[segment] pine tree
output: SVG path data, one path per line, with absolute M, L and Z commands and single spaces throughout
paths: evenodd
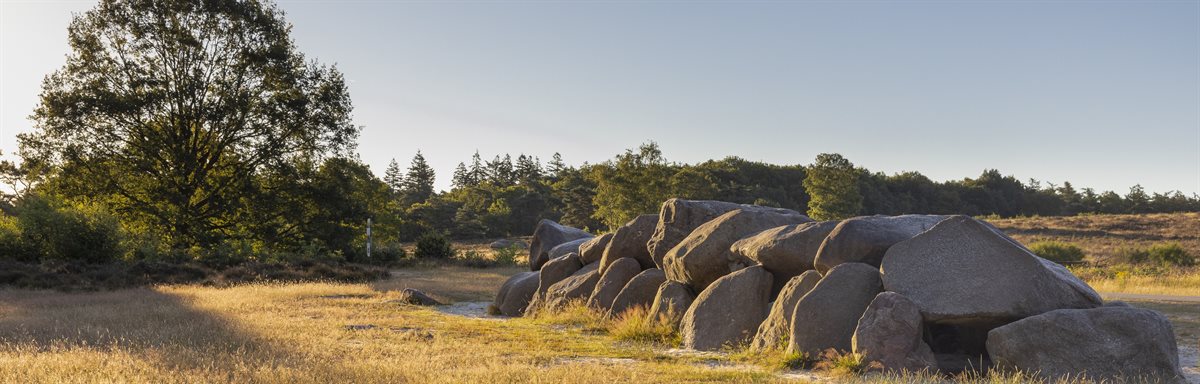
M 495 156 L 494 160 L 487 163 L 489 181 L 498 186 L 509 186 L 514 184 L 514 174 L 512 161 L 510 154 L 506 154 L 502 159 L 499 155 Z
M 542 178 L 542 169 L 540 163 L 533 157 L 522 154 L 518 157 L 515 169 L 515 176 L 518 182 L 522 184 L 530 184 L 535 183 Z
M 471 181 L 471 176 L 464 163 L 460 162 L 455 169 L 452 180 L 452 186 L 455 188 L 465 188 L 476 185 Z
M 399 193 L 403 186 L 404 180 L 404 176 L 396 160 L 393 158 L 385 171 L 384 181 L 389 187 L 393 193 Z
M 419 149 L 417 153 L 414 157 L 402 184 L 403 185 L 402 192 L 405 204 L 409 206 L 426 201 L 433 196 L 434 188 L 435 172 L 428 164 Z
M 481 158 L 480 154 L 477 149 L 472 157 L 471 163 L 468 169 L 469 176 L 469 180 L 471 180 L 473 185 L 477 185 L 488 180 L 488 171 L 485 167 Z
M 555 180 L 559 179 L 567 168 L 564 162 L 560 153 L 556 152 L 553 156 L 551 161 L 547 165 L 547 171 L 549 177 Z

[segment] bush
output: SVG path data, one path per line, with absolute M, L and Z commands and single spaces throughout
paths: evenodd
M 426 259 L 450 259 L 454 254 L 453 250 L 449 242 L 444 236 L 434 233 L 428 232 L 417 239 L 416 249 L 414 254 L 417 258 Z
M 37 261 L 37 255 L 28 248 L 26 243 L 23 238 L 17 217 L 7 216 L 0 216 L 0 259 L 5 259 L 26 262 Z
M 1179 243 L 1159 243 L 1151 246 L 1147 251 L 1148 259 L 1159 264 L 1182 266 L 1190 266 L 1195 265 L 1196 261 L 1194 256 L 1189 254 Z
M 496 266 L 496 262 L 481 255 L 478 251 L 472 250 L 467 250 L 462 252 L 457 256 L 456 261 L 463 266 L 474 268 L 487 268 Z
M 1029 245 L 1030 250 L 1039 256 L 1048 260 L 1058 263 L 1065 263 L 1082 261 L 1085 255 L 1083 250 L 1074 244 L 1054 241 L 1038 241 Z
M 1150 258 L 1148 249 L 1139 247 L 1132 247 L 1128 246 L 1119 248 L 1115 251 L 1115 260 L 1136 264 L 1143 263 L 1149 260 Z
M 493 251 L 494 262 L 498 265 L 505 266 L 513 266 L 518 265 L 518 256 L 522 253 L 523 249 L 519 246 L 514 244 L 503 248 L 497 249 Z
M 73 260 L 91 263 L 99 263 L 118 259 L 121 252 L 121 236 L 117 219 L 102 208 L 92 205 L 68 205 L 46 197 L 32 195 L 25 198 L 19 206 L 17 223 L 21 233 L 21 238 L 26 248 L 34 254 L 27 259 L 44 260 Z
M 405 250 L 399 246 L 394 244 L 387 244 L 374 249 L 369 259 L 363 260 L 364 263 L 375 265 L 386 266 L 394 264 L 407 257 L 407 254 Z

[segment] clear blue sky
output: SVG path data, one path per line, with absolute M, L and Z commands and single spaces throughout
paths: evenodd
M 545 161 L 559 151 L 569 163 L 600 162 L 650 139 L 659 143 L 670 161 L 694 162 L 731 155 L 780 164 L 808 164 L 820 152 L 840 152 L 858 165 L 889 173 L 915 169 L 936 180 L 977 176 L 984 168 L 997 168 L 1009 175 L 1125 193 L 1136 182 L 1153 191 L 1200 192 L 1200 1 L 1139 2 L 873 2 L 547 2 L 281 1 L 300 49 L 310 57 L 339 66 L 349 80 L 357 124 L 365 126 L 359 147 L 362 158 L 379 174 L 393 156 L 405 166 L 419 148 L 438 172 L 438 187 L 447 189 L 451 170 L 478 149 L 486 158 L 501 152 L 533 154 Z M 36 103 L 41 77 L 62 65 L 70 14 L 92 8 L 93 1 L 0 1 L 0 150 L 15 152 L 15 134 L 31 127 L 26 119 Z

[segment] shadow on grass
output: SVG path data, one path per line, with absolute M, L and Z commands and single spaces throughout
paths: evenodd
M 62 293 L 46 291 L 0 291 L 0 351 L 19 349 L 23 351 L 50 352 L 86 349 L 102 352 L 120 350 L 141 357 L 155 366 L 174 371 L 194 369 L 203 370 L 233 370 L 244 364 L 274 366 L 282 361 L 297 360 L 291 352 L 273 345 L 266 340 L 242 329 L 231 320 L 195 307 L 190 298 L 162 292 L 147 288 L 91 293 Z

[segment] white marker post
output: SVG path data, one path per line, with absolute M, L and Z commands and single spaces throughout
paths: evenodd
M 368 217 L 367 221 L 367 225 L 366 234 L 367 238 L 366 247 L 366 255 L 367 259 L 371 259 L 372 241 L 372 219 Z

